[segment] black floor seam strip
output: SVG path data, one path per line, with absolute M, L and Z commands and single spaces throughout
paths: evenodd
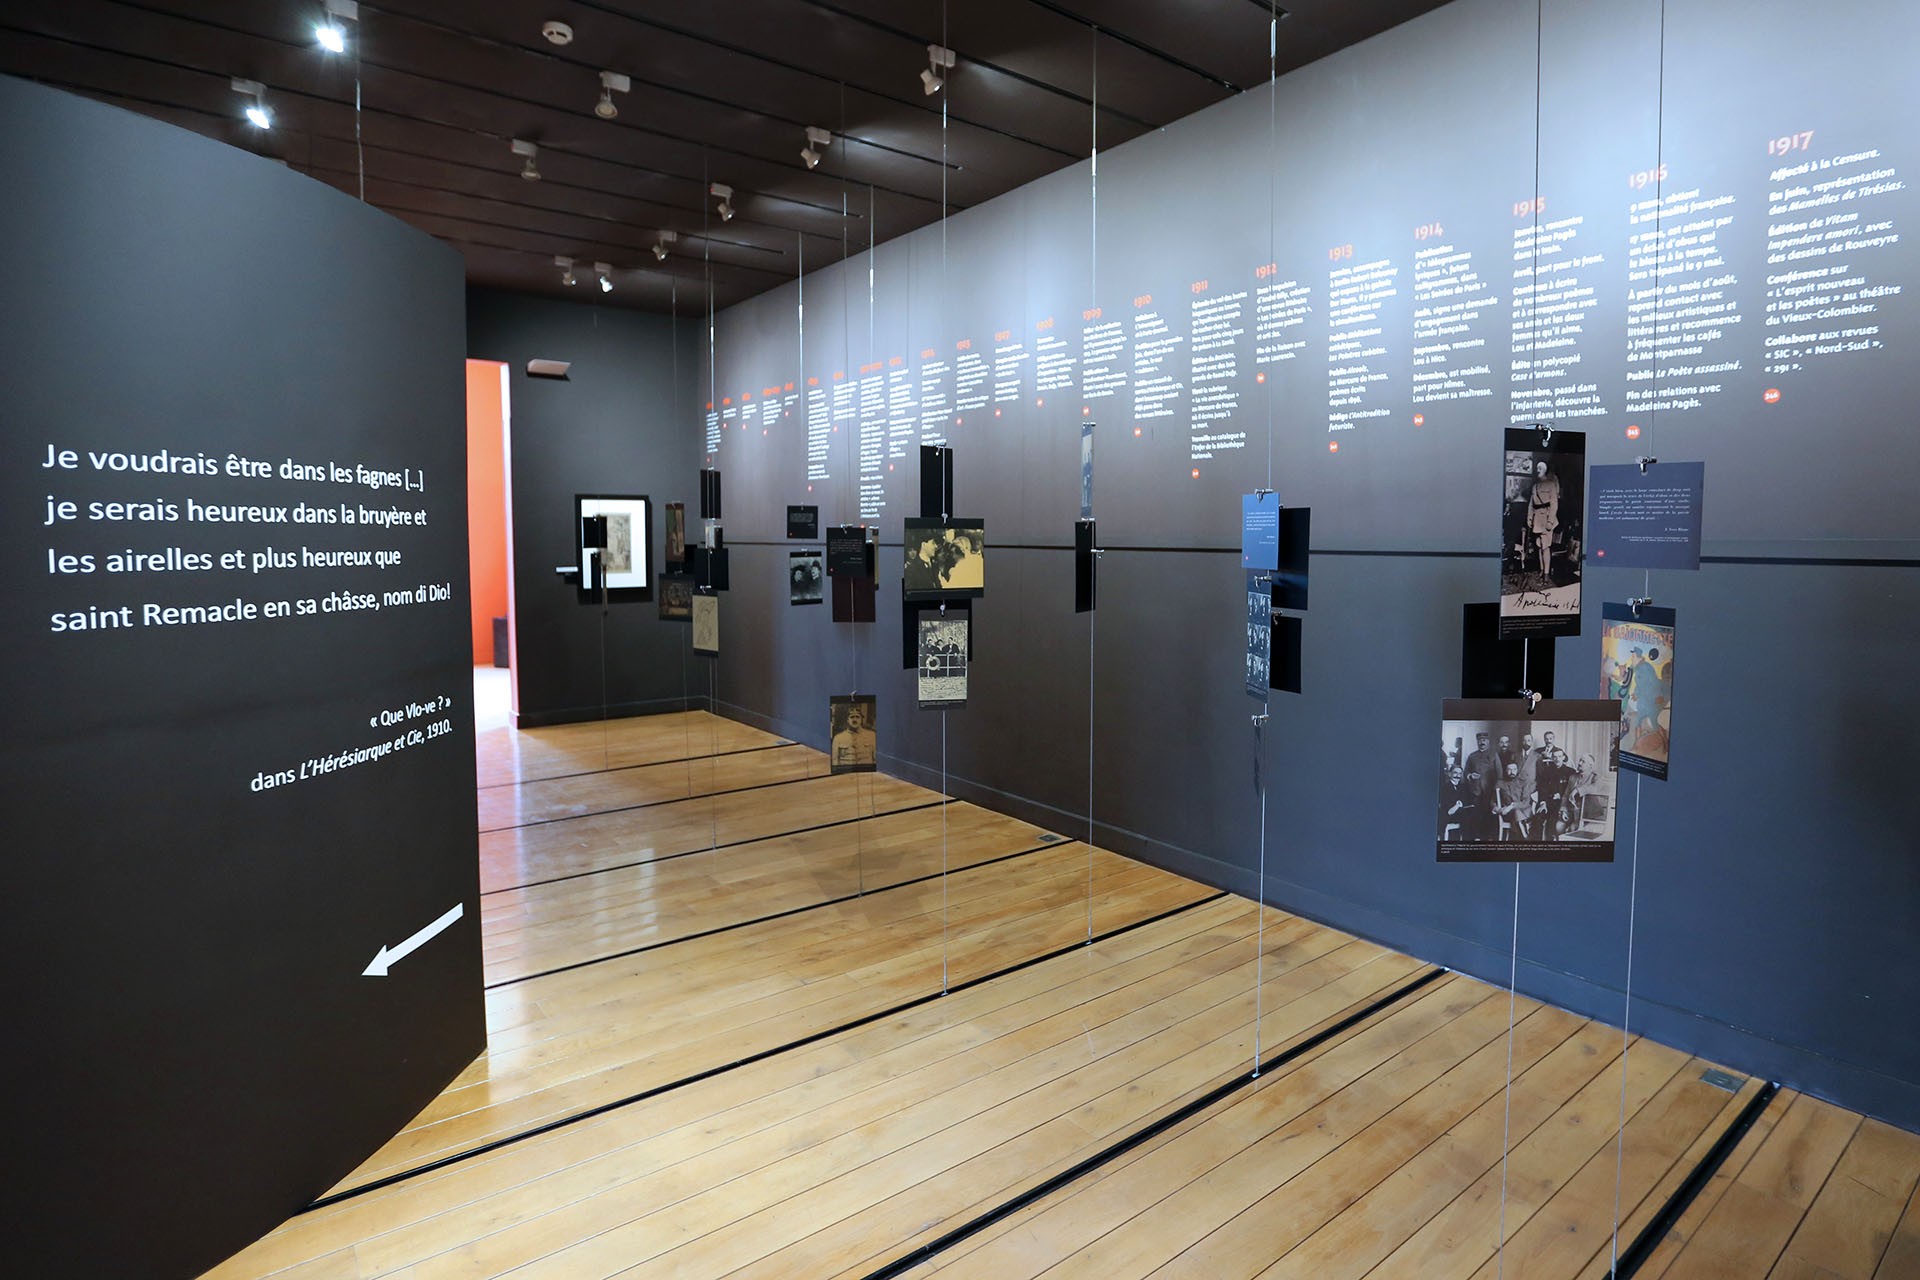
M 638 762 L 631 764 L 594 769 L 580 770 L 576 772 L 489 784 L 480 784 L 477 789 L 482 792 L 627 771 L 636 769 L 661 767 L 677 764 L 688 764 L 696 761 L 804 745 L 785 739 L 777 742 L 754 747 L 712 752 L 696 755 Z
M 920 1247 L 869 1273 L 863 1280 L 889 1280 L 927 1262 L 931 1258 L 1147 1142 L 1255 1082 L 1260 1075 L 1295 1060 L 1444 976 L 1448 970 L 1436 967 L 1259 1064 L 1257 1068 L 1223 1082 L 1170 1113 L 1083 1159 L 1074 1165 Z
M 946 872 L 933 872 L 922 876 L 824 900 L 674 938 L 662 940 L 618 952 L 488 984 L 484 989 L 491 990 L 693 941 L 726 932 L 852 901 L 939 878 Z M 954 875 L 1048 849 L 1065 847 L 1068 841 L 1054 840 L 954 869 Z
M 1630 1280 L 1648 1260 L 1779 1092 L 1779 1082 L 1767 1082 L 1744 1107 L 1708 1152 L 1669 1198 L 1658 1213 L 1619 1256 L 1607 1280 Z
M 481 897 L 539 887 L 621 870 L 653 865 L 685 857 L 813 832 L 850 824 L 917 812 L 957 801 L 938 799 L 919 804 L 793 829 L 721 843 L 592 870 L 483 891 Z
M 1221 891 L 980 976 L 952 984 L 946 992 L 934 991 L 831 1027 L 652 1088 L 578 1112 L 382 1178 L 320 1198 L 297 1211 L 296 1216 L 333 1205 L 518 1143 L 683 1088 L 817 1042 L 889 1018 L 943 998 L 982 985 L 1171 918 L 1230 896 Z
M 575 814 L 540 819 L 498 827 L 480 829 L 478 835 L 483 836 L 603 816 L 757 790 L 823 780 L 842 775 L 824 774 L 787 779 L 633 804 Z

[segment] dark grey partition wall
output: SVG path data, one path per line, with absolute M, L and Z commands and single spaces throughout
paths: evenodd
M 557 302 L 473 289 L 468 302 L 468 354 L 509 364 L 510 467 L 513 597 L 520 725 L 529 726 L 599 718 L 605 701 L 615 716 L 680 709 L 686 692 L 682 663 L 686 626 L 659 622 L 653 603 L 616 603 L 607 615 L 605 686 L 602 682 L 601 613 L 553 571 L 575 558 L 572 525 L 576 493 L 644 493 L 655 502 L 652 535 L 656 573 L 664 534 L 659 507 L 669 501 L 697 502 L 698 439 L 671 424 L 691 421 L 706 327 L 696 320 L 674 320 L 615 308 Z M 566 381 L 527 376 L 529 358 L 571 361 Z M 696 693 L 707 693 L 703 672 Z
M 972 704 L 946 718 L 955 789 L 1077 833 L 1086 817 L 1087 618 L 1070 612 L 1079 422 L 1096 420 L 1095 504 L 1101 544 L 1093 810 L 1101 840 L 1214 882 L 1251 890 L 1258 817 L 1240 659 L 1237 494 L 1271 481 L 1285 503 L 1313 506 L 1317 554 L 1302 696 L 1275 700 L 1267 887 L 1274 900 L 1441 962 L 1505 981 L 1513 887 L 1508 869 L 1435 865 L 1431 811 L 1439 700 L 1458 691 L 1459 605 L 1496 595 L 1501 429 L 1544 419 L 1588 432 L 1591 461 L 1706 460 L 1708 564 L 1698 573 L 1654 573 L 1650 594 L 1681 611 L 1672 781 L 1624 784 L 1617 864 L 1525 870 L 1518 966 L 1522 988 L 1617 1021 L 1625 978 L 1630 832 L 1640 828 L 1634 1028 L 1907 1124 L 1920 1127 L 1919 844 L 1903 808 L 1920 707 L 1905 654 L 1920 619 L 1920 518 L 1908 496 L 1920 453 L 1910 422 L 1920 356 L 1920 89 L 1905 62 L 1920 40 L 1920 10 L 1896 0 L 1861 0 L 1808 13 L 1781 0 L 1585 3 L 1461 0 L 1404 27 L 1099 158 L 1097 246 L 1085 164 L 954 218 L 917 234 L 806 278 L 803 350 L 789 287 L 722 314 L 706 449 L 726 475 L 733 574 L 722 697 L 744 718 L 819 743 L 828 692 L 877 688 L 889 766 L 925 781 L 938 763 L 938 731 L 897 666 L 897 549 L 887 551 L 877 627 L 833 627 L 821 611 L 789 610 L 781 586 L 783 505 L 819 500 L 824 521 L 877 520 L 891 545 L 917 503 L 917 443 L 945 439 L 956 448 L 957 510 L 986 517 L 992 551 L 987 598 L 976 603 Z M 1598 689 L 1597 601 L 1648 593 L 1642 575 L 1591 563 L 1587 635 L 1559 643 L 1561 693 Z M 793 382 L 796 413 L 766 416 L 764 390 Z
M 415 1115 L 484 1045 L 467 608 L 461 261 L 446 246 L 284 168 L 140 116 L 0 78 L 0 165 L 11 179 L 0 217 L 0 384 L 4 386 L 5 733 L 0 752 L 7 886 L 0 933 L 9 983 L 6 1147 L 13 1223 L 4 1253 L 9 1275 L 186 1277 L 216 1263 L 327 1189 Z

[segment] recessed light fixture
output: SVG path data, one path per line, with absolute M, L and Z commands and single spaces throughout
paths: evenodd
M 729 185 L 715 183 L 710 185 L 710 194 L 718 198 L 717 210 L 723 222 L 729 221 L 735 216 L 736 210 L 730 202 L 733 190 Z
M 603 293 L 610 293 L 614 287 L 611 278 L 613 267 L 607 262 L 594 262 L 594 269 L 599 277 L 599 287 Z
M 315 40 L 328 52 L 337 54 L 344 52 L 346 40 L 345 22 L 358 20 L 358 0 L 325 0 L 326 19 L 315 26 Z
M 623 93 L 629 92 L 631 84 L 630 77 L 621 73 L 603 70 L 599 73 L 602 87 L 598 101 L 594 109 L 596 116 L 605 120 L 611 120 L 617 117 L 618 110 L 611 95 L 616 92 Z
M 929 96 L 937 92 L 944 86 L 945 80 L 941 73 L 943 70 L 950 71 L 956 64 L 956 56 L 951 49 L 936 45 L 928 45 L 929 65 L 928 69 L 920 73 L 924 93 Z
M 536 160 L 539 148 L 534 142 L 514 138 L 511 142 L 512 154 L 524 157 L 524 164 L 520 176 L 529 181 L 538 181 L 542 177 L 537 167 Z
M 664 230 L 659 233 L 658 239 L 651 249 L 657 261 L 663 261 L 668 255 L 668 246 L 677 241 L 677 233 L 670 230 Z
M 272 114 L 264 100 L 264 87 L 260 82 L 248 79 L 234 78 L 231 82 L 232 89 L 238 93 L 249 96 L 254 100 L 243 109 L 247 120 L 257 128 L 264 130 L 270 128 L 272 121 Z
M 576 284 L 576 277 L 573 269 L 574 261 L 570 256 L 558 256 L 554 258 L 555 265 L 561 268 L 562 272 L 561 280 L 563 285 L 571 287 Z
M 809 170 L 816 169 L 822 158 L 820 152 L 830 145 L 833 136 L 829 131 L 808 125 L 805 131 L 807 145 L 801 150 L 800 155 Z

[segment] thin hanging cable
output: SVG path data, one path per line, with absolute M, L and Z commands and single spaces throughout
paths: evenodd
M 940 808 L 942 831 L 941 851 L 942 855 L 941 883 L 942 891 L 942 966 L 941 989 L 943 996 L 949 992 L 949 940 L 950 926 L 949 907 L 948 862 L 947 806 L 943 798 Z M 947 712 L 943 709 L 941 713 L 941 768 L 943 792 L 945 787 L 947 764 Z
M 354 128 L 359 197 L 364 204 L 366 200 L 366 181 L 362 132 L 362 94 L 360 41 L 356 38 L 354 42 L 355 56 Z
M 1262 1025 L 1263 1017 L 1265 893 L 1264 887 L 1267 851 L 1267 775 L 1263 767 L 1264 727 L 1256 723 L 1254 737 L 1256 777 L 1259 781 L 1260 821 L 1257 861 L 1255 1002 L 1253 1037 L 1253 1076 L 1257 1079 L 1262 1058 Z M 1269 261 L 1275 261 L 1275 192 L 1273 172 L 1277 146 L 1277 2 L 1270 5 L 1269 47 L 1270 77 L 1270 119 L 1268 172 L 1269 178 Z M 1272 491 L 1273 388 L 1269 385 L 1266 397 L 1267 435 L 1267 491 Z M 1263 698 L 1261 720 L 1270 714 L 1270 696 Z M 1256 314 L 1259 305 L 1256 290 Z
M 1509 1004 L 1509 1022 L 1507 1034 L 1507 1064 L 1503 1127 L 1503 1151 L 1501 1165 L 1501 1192 L 1499 1219 L 1497 1276 L 1504 1276 L 1504 1248 L 1506 1237 L 1506 1216 L 1508 1197 L 1508 1172 L 1511 1140 L 1513 1053 L 1516 1001 L 1520 883 L 1520 863 L 1515 862 L 1510 961 Z
M 950 928 L 949 905 L 949 851 L 948 810 L 950 804 L 947 750 L 948 712 L 943 708 L 940 713 L 941 737 L 941 785 L 940 789 L 942 920 L 942 995 L 949 991 L 949 944 Z M 941 194 L 940 228 L 941 236 L 942 310 L 946 308 L 947 292 L 946 287 L 948 191 L 948 103 L 952 90 L 951 77 L 947 90 L 941 94 Z M 942 0 L 941 46 L 946 48 L 949 37 L 947 0 Z M 951 497 L 945 485 L 942 485 L 942 522 L 951 519 Z M 946 617 L 945 603 L 940 608 L 941 617 Z
M 690 637 L 690 628 L 681 645 L 682 673 L 682 697 L 683 757 L 685 762 L 686 794 L 690 799 L 694 795 L 692 764 L 691 727 L 693 718 L 687 665 Z M 678 400 L 680 368 L 678 358 L 677 276 L 670 276 L 670 339 L 672 351 L 673 383 L 673 402 L 677 410 L 681 402 Z M 684 562 L 685 523 L 683 507 L 681 523 Z M 663 569 L 667 562 L 663 554 Z M 660 590 L 665 591 L 664 582 Z
M 1532 320 L 1532 335 L 1529 347 L 1529 407 L 1537 403 L 1532 393 L 1537 373 L 1541 317 L 1539 293 L 1539 235 L 1540 231 L 1544 24 L 1544 0 L 1536 0 L 1536 71 L 1534 176 L 1532 205 L 1531 262 L 1528 297 Z M 1515 862 L 1509 994 L 1509 1025 L 1507 1035 L 1507 1072 L 1504 1093 L 1503 1141 L 1496 1279 L 1503 1277 L 1510 1148 L 1513 1081 L 1512 1069 L 1517 979 L 1520 879 L 1520 863 Z M 1523 644 L 1523 688 L 1531 689 L 1529 666 Z
M 1620 1214 L 1624 1168 L 1624 1129 L 1626 1117 L 1628 1051 L 1630 1047 L 1631 988 L 1637 906 L 1638 841 L 1643 778 L 1636 773 L 1634 825 L 1630 861 L 1629 913 L 1623 997 L 1620 1106 L 1616 1139 L 1616 1179 L 1610 1253 L 1614 1275 L 1618 1270 Z M 1656 249 L 1653 276 L 1654 298 L 1653 332 L 1659 333 L 1663 296 L 1662 270 L 1666 256 L 1662 227 L 1664 208 L 1664 96 L 1665 0 L 1660 0 L 1656 68 L 1656 139 L 1654 244 Z M 1660 397 L 1660 348 L 1657 342 L 1653 349 L 1652 392 L 1643 439 L 1644 456 L 1653 456 L 1652 431 Z M 1643 571 L 1643 598 L 1651 598 L 1650 569 Z
M 1087 902 L 1086 943 L 1091 945 L 1094 934 L 1095 829 L 1094 808 L 1095 774 L 1095 638 L 1097 610 L 1091 608 L 1088 612 L 1087 785 Z M 1090 107 L 1090 281 L 1089 309 L 1098 305 L 1097 165 L 1098 151 L 1098 27 L 1090 27 L 1091 102 Z M 1089 477 L 1088 514 L 1092 515 L 1091 477 Z M 1082 367 L 1083 393 L 1085 373 L 1085 346 L 1083 337 Z

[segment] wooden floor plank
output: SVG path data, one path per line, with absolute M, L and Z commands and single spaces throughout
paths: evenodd
M 1269 1056 L 1398 988 L 1425 968 L 1415 959 L 1077 842 L 882 775 L 825 776 L 818 752 L 697 712 L 480 737 L 481 821 L 508 825 L 481 835 L 489 1042 L 487 1052 L 342 1187 L 400 1179 L 298 1217 L 208 1275 L 216 1280 L 385 1280 L 859 1277 L 1088 1158 L 1222 1083 L 1243 1081 L 1258 1045 Z M 1509 1003 L 1504 992 L 1449 974 L 915 1269 L 913 1276 L 1168 1276 L 1455 1280 L 1596 1277 L 1610 1254 L 1622 1079 L 1628 1104 L 1620 1202 L 1623 1239 L 1650 1219 L 1759 1084 L 1729 1094 L 1700 1081 L 1697 1059 L 1636 1039 L 1622 1065 L 1620 1032 L 1523 999 L 1514 1004 L 1512 1116 L 1506 1095 Z M 1658 1250 L 1643 1275 L 1898 1277 L 1920 1253 L 1920 1139 L 1793 1095 L 1782 1095 Z M 1502 1142 L 1510 1133 L 1505 1255 L 1497 1260 Z
M 522 782 L 751 749 L 782 743 L 787 740 L 702 710 L 604 721 L 596 720 L 518 731 L 503 727 L 484 729 L 476 734 L 477 775 L 481 790 Z
M 1805 1095 L 1799 1095 L 1720 1197 L 1711 1214 L 1694 1231 L 1663 1272 L 1667 1280 L 1717 1280 L 1733 1276 L 1747 1280 L 1768 1275 L 1861 1123 L 1860 1117 Z
M 802 780 L 718 796 L 704 796 L 637 809 L 609 812 L 480 834 L 481 890 L 489 894 L 525 885 L 660 859 L 677 854 L 855 821 L 870 816 L 938 803 L 939 794 L 881 775 L 843 775 Z M 858 832 L 848 838 L 859 855 Z
M 1846 1280 L 1872 1280 L 1920 1177 L 1920 1137 L 1870 1119 L 1861 1124 L 1795 1232 L 1773 1274 L 1784 1279 L 1799 1274 L 1827 1274 Z

